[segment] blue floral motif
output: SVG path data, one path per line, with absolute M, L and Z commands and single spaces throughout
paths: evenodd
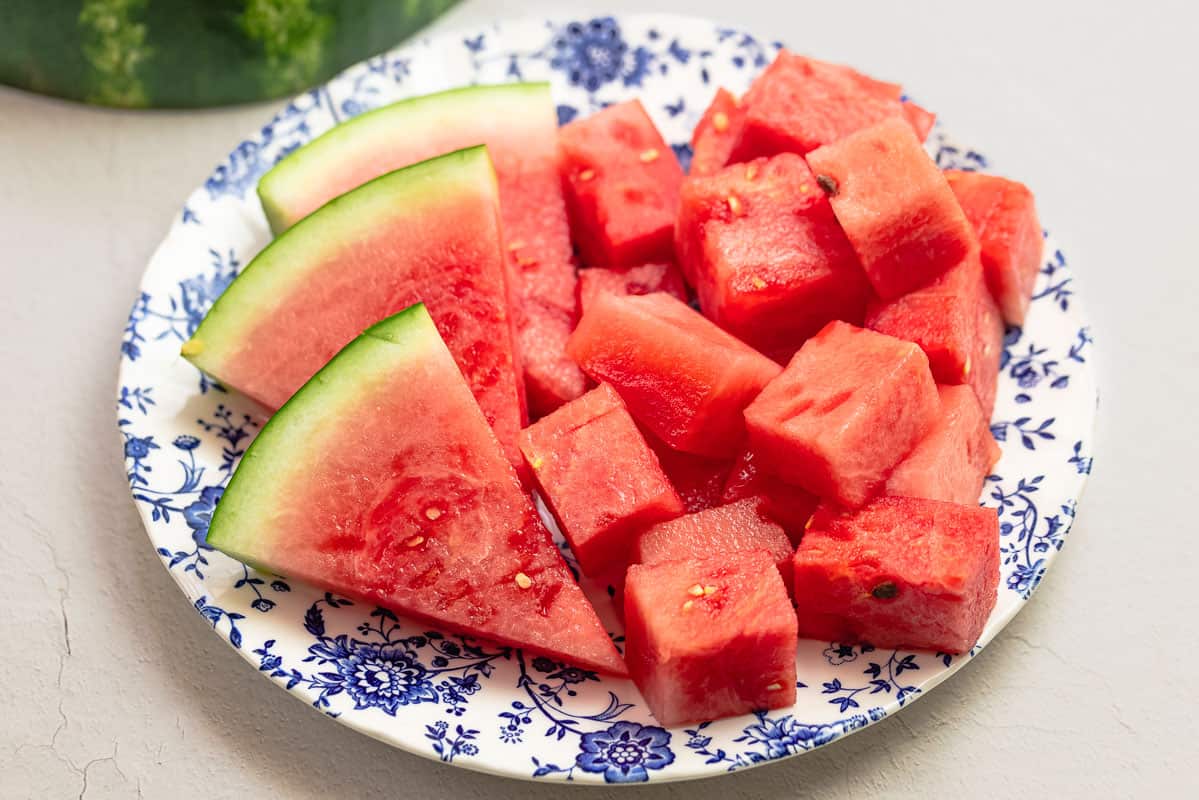
M 217 166 L 204 185 L 210 199 L 216 200 L 226 195 L 242 197 L 257 185 L 258 180 L 277 160 L 307 141 L 311 135 L 309 115 L 328 105 L 326 92 L 322 89 L 313 89 L 292 101 L 261 129 L 257 138 L 242 141 L 222 164 Z M 267 153 L 277 149 L 278 153 L 273 160 Z
M 831 642 L 828 648 L 823 649 L 822 654 L 830 665 L 837 666 L 856 660 L 859 654 L 864 655 L 874 651 L 874 646 L 867 644 L 860 645 L 860 650 L 853 645 L 835 642 Z
M 704 764 L 725 764 L 728 772 L 803 752 L 827 744 L 844 735 L 883 718 L 886 712 L 880 708 L 871 708 L 864 714 L 855 714 L 832 723 L 809 724 L 799 722 L 790 713 L 773 719 L 764 711 L 755 712 L 756 723 L 745 727 L 732 741 L 744 746 L 740 752 L 730 753 L 719 747 L 713 749 L 713 739 L 706 732 L 711 723 L 706 722 L 684 732 L 689 736 L 686 747 L 705 758 Z
M 850 708 L 861 707 L 856 697 L 866 691 L 870 695 L 882 693 L 890 694 L 894 690 L 896 702 L 901 706 L 912 696 L 919 693 L 919 688 L 914 685 L 905 683 L 899 680 L 899 676 L 907 671 L 916 671 L 920 669 L 917 659 L 917 654 L 913 653 L 901 656 L 899 650 L 891 652 L 886 661 L 870 662 L 862 672 L 870 680 L 863 686 L 845 686 L 839 678 L 823 683 L 822 694 L 833 695 L 827 702 L 838 706 L 839 712 L 844 713 Z M 872 652 L 872 647 L 868 650 L 864 647 L 862 653 Z
M 626 85 L 639 85 L 646 68 L 649 57 L 645 48 L 637 48 L 630 62 L 626 57 L 630 51 L 622 36 L 619 25 L 613 17 L 603 17 L 584 22 L 571 22 L 557 32 L 552 42 L 553 54 L 550 59 L 550 66 L 567 74 L 572 85 L 594 91 L 606 84 L 623 77 Z
M 1055 441 L 1056 436 L 1051 429 L 1056 420 L 1052 417 L 1047 418 L 1035 425 L 1030 417 L 1021 417 L 1011 421 L 996 421 L 991 424 L 990 431 L 997 442 L 1005 442 L 1008 438 L 1009 430 L 1014 429 L 1020 436 L 1020 440 L 1024 449 L 1035 450 L 1037 441 Z
M 658 770 L 672 763 L 675 757 L 669 746 L 671 734 L 661 727 L 645 726 L 631 722 L 618 722 L 603 731 L 583 735 L 580 744 L 580 752 L 576 759 L 577 766 L 587 772 L 602 773 L 605 781 L 611 783 L 644 782 L 649 779 L 649 770 Z
M 987 480 L 994 484 L 990 497 L 997 503 L 1001 538 L 1000 555 L 1003 565 L 1011 570 L 1006 581 L 1006 586 L 1027 600 L 1044 576 L 1048 554 L 1061 549 L 1074 516 L 1073 502 L 1060 506 L 1061 517 L 1057 514 L 1042 517 L 1034 498 L 1044 478 L 1039 475 L 1030 479 L 1020 478 L 1015 488 L 1009 491 L 1003 490 L 1000 476 L 989 476 Z
M 192 531 L 192 537 L 198 547 L 205 550 L 214 550 L 206 542 L 207 535 L 212 516 L 217 504 L 223 495 L 224 486 L 208 486 L 202 489 L 197 499 L 183 509 L 183 514 L 188 526 Z

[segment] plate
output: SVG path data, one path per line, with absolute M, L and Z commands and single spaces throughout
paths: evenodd
M 238 145 L 189 198 L 148 266 L 123 335 L 117 409 L 129 485 L 154 548 L 194 609 L 264 677 L 343 724 L 405 750 L 454 765 L 518 778 L 583 783 L 661 782 L 711 776 L 810 751 L 895 713 L 961 668 L 1023 607 L 1066 540 L 1091 462 L 1090 443 L 1096 404 L 1092 337 L 1080 310 L 1065 256 L 1049 235 L 1027 326 L 1007 330 L 993 430 L 1004 457 L 986 483 L 983 502 L 1000 510 L 1002 568 L 998 602 L 977 648 L 962 656 L 813 641 L 800 642 L 797 704 L 792 708 L 670 729 L 657 726 L 632 683 L 595 675 L 548 659 L 427 630 L 424 626 L 281 578 L 258 573 L 205 546 L 207 523 L 235 466 L 262 422 L 252 404 L 206 378 L 179 357 L 179 347 L 234 276 L 270 239 L 254 189 L 259 176 L 279 158 L 343 119 L 397 99 L 475 82 L 551 80 L 562 123 L 622 99 L 640 98 L 684 161 L 690 131 L 718 85 L 741 93 L 781 45 L 704 20 L 660 15 L 632 15 L 584 20 L 526 20 L 423 39 L 354 66 L 327 84 L 296 98 Z M 992 168 L 980 149 L 954 141 L 939 123 L 927 145 L 941 167 Z M 607 621 L 612 615 L 604 587 L 587 586 Z

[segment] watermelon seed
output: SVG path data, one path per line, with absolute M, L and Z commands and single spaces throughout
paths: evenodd
M 439 508 L 435 507 L 429 507 L 425 512 L 425 516 L 431 521 L 437 520 L 441 516 L 443 512 Z
M 760 290 L 764 289 L 768 286 L 765 280 L 758 276 L 753 276 L 751 279 L 751 283 L 755 289 Z
M 408 547 L 412 548 L 417 547 L 424 543 L 425 537 L 418 535 L 408 539 L 405 543 Z
M 743 207 L 739 198 L 734 195 L 730 195 L 727 199 L 727 203 L 730 210 L 734 215 L 739 215 L 742 213 Z
M 690 611 L 694 604 L 694 600 L 688 600 L 683 603 L 682 608 L 683 611 Z
M 815 514 L 809 517 L 804 526 L 805 531 L 809 530 L 813 523 Z
M 595 176 L 595 172 L 591 169 L 585 169 L 578 174 L 578 179 L 585 182 L 592 180 Z
M 518 572 L 514 577 L 514 581 L 521 590 L 530 588 L 532 584 L 532 579 L 523 572 Z
M 530 465 L 532 469 L 536 470 L 542 467 L 544 463 L 544 459 L 540 456 L 536 456 L 531 460 Z
M 729 126 L 729 119 L 726 113 L 718 110 L 713 116 L 713 128 L 718 132 L 724 132 Z
M 523 248 L 527 245 L 521 240 L 516 240 L 509 243 L 508 246 L 509 251 L 514 252 Z
M 640 153 L 639 158 L 642 163 L 650 163 L 658 159 L 660 154 L 658 149 L 654 148 L 650 148 Z
M 971 372 L 972 364 L 970 356 L 967 356 L 964 365 L 962 372 L 962 376 L 963 380 L 969 377 Z
M 776 682 L 770 684 L 765 687 L 767 691 L 773 692 L 782 690 L 783 687 L 781 683 Z
M 747 181 L 751 181 L 755 180 L 759 173 L 759 169 L 757 164 L 750 164 L 746 169 L 745 177 Z
M 828 195 L 835 196 L 838 194 L 839 188 L 837 181 L 833 177 L 821 174 L 816 177 L 817 182 L 821 189 Z
M 204 348 L 203 342 L 195 337 L 184 342 L 179 349 L 182 356 L 191 356 L 198 355 L 203 352 Z
M 805 194 L 810 191 L 810 185 L 806 183 L 802 183 L 799 187 L 799 192 Z
M 699 597 L 704 596 L 705 592 L 705 588 L 701 585 L 697 583 L 688 589 L 688 594 L 694 597 Z
M 893 582 L 888 581 L 876 585 L 871 592 L 872 596 L 878 599 L 890 599 L 898 596 L 898 586 Z
M 517 263 L 519 267 L 525 268 L 529 268 L 538 264 L 537 260 L 533 258 L 523 257 L 517 259 Z
M 708 585 L 703 588 L 703 596 L 710 596 L 716 592 L 717 590 L 715 586 Z

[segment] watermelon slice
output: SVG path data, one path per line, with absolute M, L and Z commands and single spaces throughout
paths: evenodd
M 640 265 L 623 270 L 607 269 L 596 267 L 581 270 L 578 277 L 579 305 L 580 313 L 584 315 L 600 293 L 612 293 L 620 295 L 642 295 L 657 292 L 665 292 L 683 301 L 687 301 L 687 290 L 682 276 L 677 267 L 670 263 Z
M 664 140 L 640 102 L 635 100 L 610 106 L 586 118 L 563 126 L 558 134 L 563 157 L 562 170 L 573 233 L 583 261 L 588 266 L 627 267 L 645 263 L 669 261 L 673 259 L 671 238 L 683 172 L 672 149 Z
M 535 423 L 521 432 L 521 447 L 548 507 L 552 511 L 583 572 L 593 576 L 625 561 L 630 539 L 637 530 L 684 513 L 683 505 L 618 394 L 608 384 L 602 384 Z
M 905 117 L 921 142 L 926 141 L 929 134 L 935 125 L 936 115 L 909 100 L 904 100 L 902 105 Z
M 568 352 L 595 381 L 611 383 L 624 400 L 633 416 L 673 449 L 714 458 L 730 457 L 736 453 L 744 434 L 743 409 L 780 370 L 779 366 L 721 329 L 682 302 L 664 293 L 622 297 L 609 294 L 600 296 L 580 322 L 568 343 Z
M 840 322 L 832 322 L 802 347 L 783 373 L 768 385 L 744 412 L 751 447 L 780 478 L 850 507 L 861 506 L 879 490 L 891 470 L 927 435 L 941 415 L 939 401 L 926 356 L 916 345 Z
M 853 513 L 822 504 L 794 555 L 794 591 L 801 637 L 844 643 L 865 642 L 884 648 L 923 648 L 949 653 L 964 653 L 975 644 L 996 601 L 999 572 L 999 521 L 993 509 L 902 497 L 884 497 Z
M 626 672 L 617 651 L 571 575 L 478 408 L 460 372 L 423 306 L 418 304 L 379 323 L 350 343 L 270 419 L 247 451 L 213 515 L 207 542 L 233 557 L 263 569 L 315 584 L 335 593 L 378 604 L 454 632 L 539 651 L 583 667 L 620 675 Z
M 889 119 L 808 154 L 807 159 L 822 188 L 829 194 L 832 208 L 854 248 L 877 295 L 884 299 L 892 299 L 929 283 L 962 260 L 978 245 L 976 236 L 947 182 L 904 119 Z
M 977 233 L 981 247 L 981 256 L 988 287 L 998 303 L 1005 320 L 1013 325 L 1022 325 L 1032 296 L 1034 284 L 1041 265 L 1043 237 L 1031 191 L 1023 184 L 996 176 L 948 170 L 945 175 L 957 199 Z
M 486 143 L 497 172 L 511 288 L 515 301 L 513 314 L 531 409 L 539 415 L 584 392 L 583 376 L 562 350 L 576 319 L 575 280 L 568 222 L 558 173 L 557 116 L 548 83 L 526 83 L 467 87 L 404 100 L 361 115 L 339 125 L 286 157 L 260 180 L 258 192 L 273 231 L 278 234 L 331 199 L 385 173 L 450 151 Z
M 485 147 L 474 147 L 392 172 L 334 200 L 283 233 L 258 255 L 218 299 L 181 352 L 199 368 L 271 409 L 278 408 L 336 353 L 367 326 L 420 300 L 425 303 L 513 464 L 523 466 L 516 440 L 522 421 L 523 395 L 510 320 L 495 175 Z
M 761 461 L 752 449 L 746 447 L 733 463 L 723 488 L 721 499 L 725 504 L 748 498 L 758 498 L 764 502 L 763 511 L 782 525 L 793 544 L 798 544 L 805 526 L 819 503 L 817 496 L 797 486 L 783 482 L 762 465 Z
M 625 587 L 626 657 L 630 672 L 657 721 L 667 726 L 786 706 L 795 703 L 797 639 L 795 613 L 770 554 L 760 551 L 754 553 L 717 555 L 713 557 L 630 566 Z
M 664 443 L 650 431 L 643 429 L 646 440 L 657 456 L 662 469 L 681 498 L 686 512 L 691 513 L 722 504 L 723 486 L 733 464 L 727 459 L 709 458 L 675 450 Z
M 914 497 L 965 504 L 977 503 L 986 477 L 1000 457 L 1000 449 L 993 438 L 974 391 L 970 386 L 938 386 L 942 416 L 931 431 L 895 469 L 888 479 L 884 494 Z
M 996 398 L 1005 327 L 997 304 L 989 294 L 984 293 L 979 309 L 979 318 L 975 348 L 969 382 L 978 397 L 984 418 L 990 420 Z
M 693 132 L 691 140 L 692 156 L 688 173 L 693 176 L 701 176 L 713 174 L 725 166 L 740 133 L 744 118 L 744 112 L 736 97 L 726 89 L 720 87 Z
M 684 182 L 676 231 L 676 252 L 688 278 L 696 288 L 704 313 L 727 331 L 784 364 L 807 338 L 834 318 L 860 324 L 870 288 L 854 252 L 810 170 L 800 156 L 788 153 L 729 166 L 708 177 L 688 177 Z

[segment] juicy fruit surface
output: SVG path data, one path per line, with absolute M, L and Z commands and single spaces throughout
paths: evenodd
M 990 420 L 995 403 L 1005 330 L 998 306 L 989 295 L 985 293 L 979 306 L 979 318 L 977 329 L 976 349 L 972 361 L 973 365 L 969 381 L 979 400 L 985 418 Z
M 806 524 L 819 503 L 819 497 L 800 487 L 782 481 L 763 465 L 761 460 L 751 448 L 745 448 L 731 466 L 720 497 L 725 504 L 746 498 L 758 498 L 763 502 L 762 509 L 770 516 L 781 524 L 793 544 L 798 544 Z
M 969 650 L 977 640 L 996 601 L 999 570 L 998 519 L 993 509 L 908 498 L 881 498 L 854 513 L 821 505 L 795 554 L 794 590 L 801 636 L 841 642 L 868 642 L 878 647 L 916 647 L 957 654 Z
M 672 148 L 664 140 L 638 100 L 613 105 L 560 129 L 559 142 L 563 156 L 562 173 L 575 241 L 586 266 L 623 267 L 671 260 L 671 236 L 683 173 Z
M 535 423 L 521 433 L 521 448 L 547 504 L 553 513 L 583 571 L 590 576 L 624 562 L 631 538 L 638 529 L 683 514 L 683 505 L 618 394 L 608 384 L 603 384 Z
M 920 141 L 924 142 L 935 125 L 936 115 L 913 102 L 904 100 L 903 105 L 904 114 Z
M 691 513 L 721 504 L 724 485 L 732 465 L 730 459 L 710 458 L 674 450 L 647 430 L 643 430 L 646 440 L 657 456 L 662 469 L 679 495 L 686 512 Z
M 829 192 L 832 208 L 854 248 L 877 296 L 889 300 L 925 285 L 961 261 L 977 246 L 977 238 L 948 183 L 904 120 L 892 118 L 807 154 L 808 163 Z
M 660 293 L 636 297 L 601 296 L 580 322 L 568 344 L 568 352 L 591 378 L 613 384 L 635 418 L 671 447 L 685 452 L 717 458 L 734 455 L 744 434 L 743 409 L 780 370 L 779 366 L 716 326 L 676 298 Z
M 688 300 L 686 286 L 678 269 L 671 263 L 656 263 L 641 265 L 622 270 L 595 267 L 581 270 L 578 277 L 579 309 L 583 315 L 602 292 L 622 295 L 642 295 L 657 292 L 664 292 L 684 301 Z
M 744 122 L 744 112 L 736 97 L 726 89 L 720 87 L 697 125 L 691 139 L 692 157 L 688 173 L 693 176 L 709 175 L 726 166 Z
M 382 605 L 457 632 L 544 652 L 585 667 L 622 675 L 624 668 L 602 625 L 571 576 L 422 305 L 413 307 L 376 325 L 345 348 L 268 422 L 243 458 L 213 517 L 207 542 L 239 560 L 355 598 Z
M 744 413 L 751 446 L 778 476 L 824 498 L 832 498 L 849 507 L 860 506 L 876 493 L 892 468 L 929 432 L 940 414 L 939 402 L 926 357 L 916 345 L 834 321 L 802 347 L 782 374 L 769 384 Z
M 626 658 L 631 674 L 655 717 L 664 725 L 675 725 L 764 709 L 787 707 L 795 702 L 797 636 L 795 615 L 776 567 L 766 552 L 630 566 L 625 588 Z
M 513 464 L 521 464 L 515 439 L 522 423 L 523 391 L 511 323 L 495 177 L 486 149 L 478 146 L 434 159 L 381 177 L 333 201 L 288 230 L 261 252 L 221 295 L 184 349 L 190 360 L 206 372 L 271 409 L 277 409 L 347 343 L 368 326 L 416 302 L 424 302 Z

